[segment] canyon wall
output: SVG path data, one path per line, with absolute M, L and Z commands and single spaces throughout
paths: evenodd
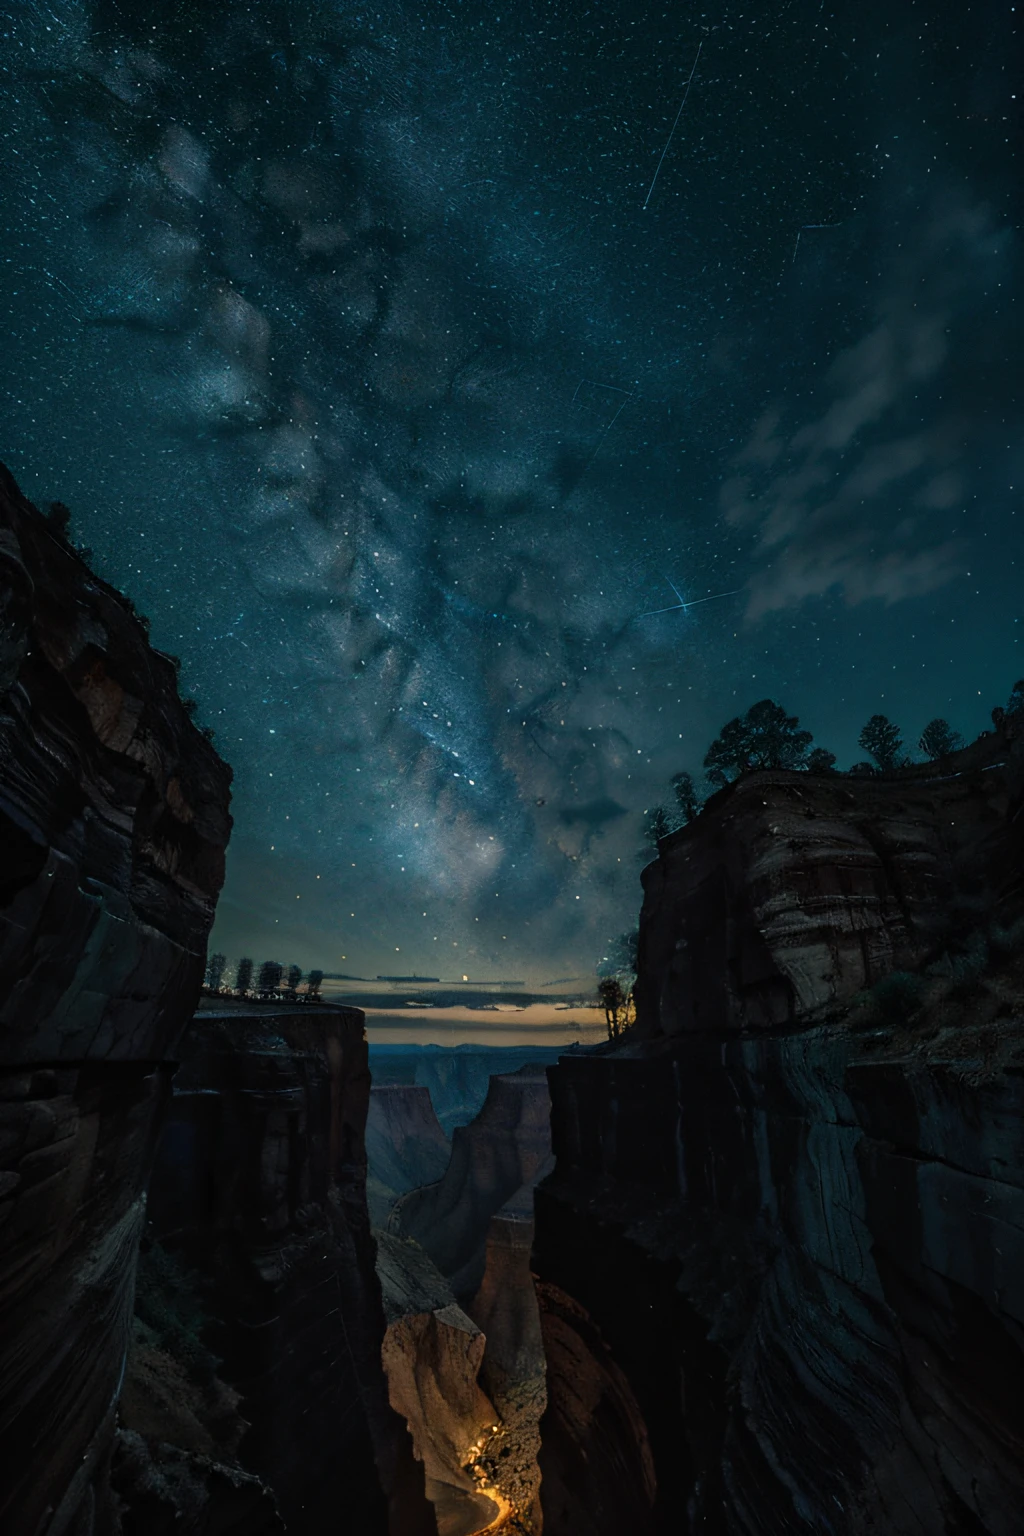
M 229 831 L 229 770 L 192 723 L 178 695 L 173 664 L 149 646 L 144 627 L 121 596 L 95 576 L 0 468 L 0 1033 L 0 1464 L 0 1526 L 14 1536 L 55 1536 L 107 1532 L 118 1518 L 108 1479 L 117 1401 L 130 1330 L 136 1263 L 155 1128 L 166 1098 L 177 1042 L 198 998 Z
M 390 1406 L 381 1356 L 385 1323 L 366 1200 L 365 1129 L 370 1086 L 363 1016 L 358 1009 L 325 1006 L 249 1006 L 211 999 L 197 1014 L 179 1046 L 181 1059 L 149 1193 L 153 1235 L 203 1277 L 209 1323 L 203 1334 L 220 1358 L 219 1372 L 239 1395 L 239 1412 L 249 1427 L 237 1450 L 241 1463 L 273 1489 L 289 1533 L 311 1536 L 333 1529 L 356 1536 L 428 1536 L 437 1529 L 406 1427 Z
M 931 771 L 883 780 L 757 773 L 717 795 L 693 825 L 665 840 L 644 879 L 637 1030 L 618 1048 L 563 1058 L 550 1074 L 556 1171 L 537 1188 L 535 1249 L 548 1368 L 548 1407 L 542 1423 L 541 1492 L 546 1536 L 696 1531 L 740 1536 L 881 1532 L 889 1536 L 1008 1536 L 1019 1531 L 1024 1485 L 1024 928 L 1021 922 L 1021 738 L 1006 731 Z
M 417 1241 L 450 1282 L 457 1297 L 471 1298 L 479 1287 L 484 1273 L 487 1233 L 491 1217 L 525 1185 L 529 1189 L 542 1174 L 550 1154 L 549 1099 L 546 1078 L 527 1065 L 519 1073 L 494 1075 L 490 1077 L 486 1100 L 478 1115 L 467 1125 L 454 1127 L 450 1163 L 439 1181 L 403 1195 L 395 1205 L 390 1220 L 390 1230 Z

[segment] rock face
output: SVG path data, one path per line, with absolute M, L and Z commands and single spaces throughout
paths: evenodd
M 546 1079 L 528 1067 L 518 1074 L 492 1076 L 483 1109 L 469 1125 L 454 1128 L 450 1162 L 442 1180 L 401 1197 L 391 1216 L 391 1230 L 417 1241 L 453 1286 L 456 1296 L 471 1298 L 483 1279 L 488 1225 L 492 1216 L 525 1185 L 530 1188 L 543 1172 L 550 1154 L 549 1097 Z
M 550 1073 L 556 1171 L 536 1191 L 535 1267 L 539 1274 L 550 1402 L 542 1424 L 541 1483 L 545 1536 L 694 1531 L 744 1536 L 877 1532 L 892 1536 L 1012 1536 L 1024 1505 L 1024 957 L 1019 946 L 1019 803 L 1010 773 L 992 763 L 1016 759 L 1017 743 L 989 740 L 942 775 L 881 781 L 756 774 L 718 797 L 686 833 L 667 840 L 645 880 L 638 1033 L 621 1049 L 563 1059 Z M 893 989 L 847 1005 L 864 984 L 935 957 L 913 1005 L 895 1009 Z M 947 963 L 951 917 L 990 926 L 985 966 Z
M 229 770 L 190 720 L 179 699 L 173 663 L 149 647 L 143 626 L 120 595 L 98 579 L 20 494 L 8 473 L 0 467 L 0 1060 L 0 1460 L 0 1526 L 14 1536 L 107 1531 L 115 1518 L 107 1477 L 131 1316 L 136 1259 L 157 1114 L 166 1097 L 177 1042 L 198 997 L 229 831 Z
M 315 1534 L 334 1527 L 342 1510 L 352 1536 L 432 1534 L 436 1527 L 405 1427 L 389 1406 L 381 1356 L 385 1327 L 365 1197 L 364 1131 L 370 1087 L 362 1013 L 352 1008 L 245 1008 L 199 1011 L 181 1044 L 181 1061 L 151 1183 L 150 1210 L 155 1235 L 208 1280 L 211 1344 L 222 1360 L 221 1373 L 240 1395 L 239 1411 L 251 1427 L 238 1448 L 242 1464 L 271 1486 L 290 1532 Z
M 423 1463 L 427 1494 L 435 1509 L 439 1536 L 469 1536 L 490 1526 L 502 1512 L 500 1496 L 488 1497 L 466 1467 L 475 1459 L 475 1450 L 496 1424 L 495 1409 L 477 1383 L 486 1343 L 480 1329 L 458 1305 L 445 1279 L 416 1244 L 381 1232 L 378 1236 L 378 1263 L 388 1327 L 382 1351 L 392 1406 L 409 1425 L 417 1458 Z
M 448 1164 L 451 1148 L 434 1111 L 428 1088 L 410 1084 L 385 1084 L 371 1089 L 366 1130 L 366 1146 L 368 1173 L 368 1200 L 372 1224 L 376 1227 L 383 1227 L 399 1194 L 440 1179 Z
M 748 776 L 715 796 L 697 820 L 663 841 L 661 858 L 646 870 L 637 1001 L 641 1032 L 668 1035 L 700 1029 L 775 1029 L 801 1021 L 821 1007 L 847 1000 L 892 970 L 912 968 L 941 951 L 946 939 L 988 906 L 1010 868 L 1007 841 L 1008 782 L 1005 767 L 1012 743 L 993 734 L 934 769 L 880 779 L 764 772 Z
M 479 1289 L 468 1309 L 487 1337 L 486 1363 L 488 1379 L 501 1394 L 507 1384 L 522 1383 L 543 1376 L 545 1363 L 536 1295 L 530 1266 L 534 1230 L 532 1185 L 526 1185 L 501 1207 L 489 1221 L 486 1239 L 484 1272 Z

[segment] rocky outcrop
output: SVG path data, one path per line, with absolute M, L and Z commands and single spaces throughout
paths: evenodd
M 198 997 L 229 831 L 229 770 L 191 722 L 179 698 L 173 664 L 150 647 L 142 624 L 122 597 L 96 577 L 0 470 L 0 1014 L 0 1464 L 0 1527 L 16 1536 L 110 1531 L 116 1518 L 107 1476 L 131 1320 L 136 1261 L 157 1116 L 166 1096 L 177 1042 Z
M 1005 766 L 1013 746 L 1008 736 L 992 734 L 936 768 L 876 778 L 773 772 L 750 774 L 713 797 L 697 820 L 663 840 L 658 861 L 644 872 L 644 903 L 636 997 L 640 1033 L 673 1035 L 687 1030 L 784 1028 L 824 1007 L 845 1002 L 892 970 L 913 968 L 940 954 L 947 943 L 989 907 L 1013 868 L 1007 838 L 1008 784 Z
M 470 1536 L 489 1527 L 503 1511 L 501 1497 L 494 1489 L 483 1490 L 474 1472 L 478 1449 L 497 1427 L 495 1409 L 477 1383 L 486 1343 L 480 1329 L 459 1305 L 444 1278 L 417 1244 L 381 1232 L 378 1236 L 378 1263 L 388 1327 L 382 1351 L 391 1405 L 408 1423 L 417 1457 L 424 1465 L 427 1494 L 435 1509 L 439 1536 Z
M 695 1531 L 743 1536 L 885 1532 L 887 1536 L 1012 1536 L 1024 1503 L 1024 1430 L 1019 1383 L 1024 1377 L 1024 968 L 1014 906 L 1014 800 L 992 739 L 946 773 L 886 781 L 755 774 L 717 798 L 690 829 L 662 844 L 658 865 L 646 873 L 641 935 L 641 1024 L 623 1047 L 564 1059 L 550 1072 L 556 1172 L 536 1190 L 535 1268 L 539 1274 L 550 1403 L 542 1423 L 541 1490 L 546 1536 Z M 977 964 L 950 931 L 951 915 L 975 927 Z M 926 972 L 883 979 L 926 961 Z
M 418 1242 L 450 1282 L 457 1296 L 470 1298 L 477 1292 L 484 1274 L 486 1238 L 491 1217 L 525 1185 L 530 1188 L 542 1174 L 550 1154 L 549 1098 L 546 1078 L 527 1066 L 518 1074 L 491 1076 L 487 1098 L 478 1116 L 468 1125 L 454 1128 L 450 1162 L 442 1180 L 401 1197 L 391 1216 L 391 1230 Z
M 537 1300 L 530 1266 L 534 1229 L 532 1184 L 523 1186 L 490 1220 L 487 1229 L 484 1272 L 481 1284 L 468 1309 L 487 1336 L 487 1374 L 500 1394 L 507 1383 L 521 1383 L 544 1375 L 544 1357 Z
M 241 1463 L 272 1488 L 290 1533 L 319 1533 L 334 1526 L 342 1510 L 352 1535 L 428 1536 L 436 1527 L 405 1427 L 389 1405 L 381 1354 L 385 1325 L 365 1197 L 364 1131 L 370 1087 L 363 1017 L 356 1009 L 327 1007 L 251 1007 L 210 1006 L 197 1014 L 181 1045 L 181 1061 L 151 1183 L 150 1208 L 154 1234 L 205 1278 L 210 1322 L 204 1335 L 221 1360 L 220 1372 L 240 1396 L 239 1411 L 250 1427 L 237 1450 Z
M 451 1148 L 434 1111 L 428 1088 L 410 1084 L 385 1084 L 371 1089 L 366 1130 L 367 1190 L 372 1224 L 377 1227 L 385 1226 L 398 1195 L 441 1178 L 448 1164 Z

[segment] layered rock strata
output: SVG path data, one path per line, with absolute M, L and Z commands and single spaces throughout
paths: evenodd
M 539 1274 L 550 1402 L 542 1424 L 541 1491 L 546 1536 L 695 1531 L 743 1536 L 884 1532 L 889 1536 L 1012 1536 L 1024 1503 L 1024 962 L 1015 937 L 1019 820 L 1015 741 L 991 738 L 940 773 L 881 781 L 756 774 L 718 797 L 686 833 L 667 840 L 645 878 L 638 1032 L 619 1050 L 562 1059 L 550 1073 L 556 1171 L 536 1190 L 535 1266 Z M 986 929 L 988 959 L 975 963 L 954 944 L 966 921 Z M 926 960 L 931 974 L 880 982 Z
M 403 1196 L 393 1208 L 390 1229 L 419 1243 L 451 1284 L 457 1297 L 471 1298 L 479 1288 L 484 1273 L 487 1232 L 491 1217 L 525 1185 L 529 1188 L 541 1177 L 550 1156 L 549 1096 L 546 1078 L 529 1067 L 516 1074 L 492 1076 L 483 1109 L 469 1125 L 454 1128 L 451 1159 L 441 1180 Z
M 208 1341 L 222 1361 L 220 1372 L 240 1396 L 239 1411 L 250 1426 L 238 1449 L 240 1460 L 272 1488 L 290 1533 L 315 1533 L 338 1527 L 357 1536 L 389 1531 L 395 1536 L 428 1536 L 436 1527 L 405 1426 L 389 1406 L 381 1355 L 385 1324 L 365 1196 L 364 1132 L 370 1085 L 362 1014 L 356 1009 L 328 1007 L 208 1007 L 197 1014 L 181 1045 L 181 1060 L 149 1194 L 153 1233 L 207 1280 Z
M 108 1479 L 118 1397 L 131 1324 L 135 1269 L 156 1122 L 166 1096 L 177 1042 L 198 997 L 229 831 L 229 770 L 192 723 L 178 696 L 174 666 L 149 646 L 144 627 L 124 599 L 94 574 L 0 469 L 0 1013 L 0 1465 L 0 1527 L 16 1536 L 110 1531 L 117 1519 Z
M 368 1171 L 367 1192 L 372 1224 L 376 1227 L 384 1226 L 399 1195 L 440 1179 L 448 1164 L 451 1148 L 434 1111 L 429 1091 L 425 1086 L 388 1083 L 371 1089 L 366 1130 L 366 1146 Z
M 439 1536 L 470 1536 L 491 1526 L 503 1512 L 500 1494 L 480 1488 L 480 1475 L 473 1476 L 478 1449 L 497 1427 L 495 1408 L 477 1382 L 486 1344 L 480 1328 L 457 1303 L 448 1283 L 417 1244 L 382 1232 L 378 1236 L 378 1272 L 381 1279 L 387 1325 L 383 1354 L 391 1405 L 409 1425 L 417 1458 L 423 1463 L 427 1494 L 435 1509 Z

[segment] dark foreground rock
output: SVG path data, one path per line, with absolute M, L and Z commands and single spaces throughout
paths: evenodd
M 230 826 L 229 771 L 182 707 L 172 662 L 149 647 L 144 627 L 123 598 L 96 576 L 25 499 L 0 467 L 0 1411 L 0 1528 L 14 1536 L 113 1531 L 118 1518 L 108 1479 L 118 1397 L 131 1325 L 135 1269 L 154 1137 L 180 1035 L 197 1002 Z
M 364 1132 L 370 1086 L 363 1018 L 357 1009 L 328 1007 L 209 1008 L 198 1012 L 182 1043 L 179 1069 L 151 1184 L 150 1211 L 154 1235 L 205 1279 L 210 1324 L 203 1335 L 220 1360 L 219 1372 L 239 1395 L 238 1411 L 250 1427 L 238 1447 L 240 1462 L 272 1488 L 290 1533 L 314 1535 L 335 1529 L 343 1536 L 432 1536 L 436 1526 L 405 1425 L 389 1405 L 381 1354 L 386 1328 L 365 1195 Z
M 805 775 L 755 775 L 717 800 L 646 874 L 641 936 L 641 1016 L 636 1037 L 617 1051 L 563 1060 L 550 1072 L 556 1172 L 536 1190 L 535 1266 L 540 1276 L 549 1397 L 540 1454 L 545 1536 L 694 1531 L 750 1536 L 829 1532 L 908 1536 L 1009 1536 L 1020 1531 L 1024 1491 L 1024 959 L 1020 947 L 1019 786 L 999 760 L 1017 764 L 1019 742 L 990 740 L 943 779 L 818 782 Z

